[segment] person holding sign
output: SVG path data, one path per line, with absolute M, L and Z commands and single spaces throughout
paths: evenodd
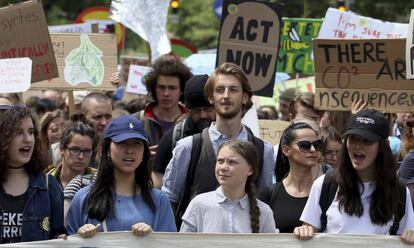
M 130 230 L 137 235 L 146 235 L 153 230 L 175 232 L 176 228 L 173 213 L 167 197 L 160 191 L 152 188 L 150 173 L 148 141 L 142 123 L 137 118 L 127 115 L 122 115 L 112 120 L 105 132 L 102 148 L 102 155 L 97 176 L 94 183 L 78 191 L 72 201 L 67 217 L 67 230 L 70 235 L 78 233 L 82 237 L 92 237 L 99 231 L 121 231 Z
M 355 114 L 349 123 L 345 133 L 338 169 L 318 178 L 313 185 L 307 202 L 300 219 L 305 223 L 301 226 L 295 228 L 294 233 L 299 239 L 304 240 L 312 238 L 315 232 L 359 234 L 383 234 L 400 235 L 403 243 L 414 244 L 414 215 L 409 191 L 405 185 L 396 178 L 396 165 L 391 150 L 387 143 L 389 130 L 387 121 L 382 113 L 372 109 L 364 109 Z
M 227 233 L 274 233 L 278 232 L 273 221 L 271 208 L 259 200 L 257 200 L 255 195 L 256 187 L 254 183 L 259 174 L 259 156 L 255 147 L 251 142 L 238 140 L 231 140 L 226 142 L 219 147 L 215 169 L 215 176 L 220 185 L 216 190 L 198 195 L 190 203 L 185 213 L 182 217 L 183 221 L 180 232 L 205 232 L 210 233 L 214 232 Z
M 0 105 L 0 129 L 2 133 L 2 137 L 0 140 L 0 176 L 1 180 L 0 193 L 0 243 L 9 243 L 44 240 L 56 238 L 60 235 L 65 233 L 65 229 L 63 223 L 63 195 L 58 183 L 53 177 L 45 175 L 43 171 L 47 164 L 42 159 L 36 123 L 29 109 L 23 105 Z

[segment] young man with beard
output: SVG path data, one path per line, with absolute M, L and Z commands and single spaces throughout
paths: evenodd
M 201 136 L 202 140 L 195 142 L 196 135 L 190 136 L 178 141 L 177 145 L 174 149 L 173 156 L 168 165 L 164 176 L 162 190 L 169 198 L 172 203 L 173 208 L 178 206 L 177 216 L 179 217 L 185 209 L 189 201 L 196 195 L 216 189 L 218 185 L 214 171 L 217 153 L 219 146 L 229 139 L 246 140 L 251 140 L 259 149 L 260 165 L 259 179 L 255 182 L 259 190 L 272 185 L 275 165 L 273 155 L 273 150 L 271 144 L 253 136 L 249 130 L 241 123 L 243 107 L 251 100 L 252 95 L 252 91 L 245 74 L 241 68 L 234 64 L 230 63 L 225 63 L 217 68 L 209 78 L 205 87 L 204 91 L 210 103 L 213 104 L 216 111 L 216 122 L 211 123 L 210 127 L 203 130 Z M 196 148 L 201 141 L 201 148 L 198 158 L 192 157 L 193 147 Z M 192 159 L 197 159 L 197 163 L 193 163 Z M 177 218 L 178 223 L 181 220 Z
M 215 118 L 215 112 L 213 107 L 205 96 L 203 90 L 208 78 L 208 75 L 195 75 L 186 82 L 184 90 L 184 103 L 189 110 L 189 114 L 172 128 L 166 132 L 160 142 L 159 142 L 153 165 L 152 177 L 155 188 L 161 188 L 162 182 L 162 178 L 165 172 L 165 170 L 172 156 L 172 152 L 178 140 L 201 132 L 204 128 L 208 127 Z

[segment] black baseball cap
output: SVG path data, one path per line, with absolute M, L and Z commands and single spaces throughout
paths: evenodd
M 204 94 L 204 88 L 209 76 L 205 74 L 203 75 L 195 75 L 188 80 L 185 85 L 184 92 L 184 102 L 187 108 L 204 107 L 211 106 L 207 98 Z
M 343 137 L 353 134 L 358 135 L 369 141 L 377 141 L 383 139 L 388 139 L 389 130 L 387 121 L 383 113 L 373 109 L 364 109 L 355 114 L 351 119 L 345 132 Z

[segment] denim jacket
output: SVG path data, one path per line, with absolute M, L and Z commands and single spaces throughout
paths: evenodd
M 23 210 L 23 214 L 22 235 L 21 240 L 22 242 L 29 241 L 35 241 L 52 239 L 57 237 L 58 235 L 66 233 L 63 221 L 63 193 L 59 184 L 56 179 L 51 176 L 48 176 L 48 187 L 46 184 L 46 178 L 44 173 L 38 173 L 30 175 L 29 186 L 27 190 L 27 200 Z M 0 211 L 3 211 L 0 203 Z

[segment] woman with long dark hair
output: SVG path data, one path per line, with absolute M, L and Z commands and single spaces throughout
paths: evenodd
M 258 198 L 270 206 L 273 211 L 273 217 L 281 233 L 291 233 L 296 226 L 301 225 L 300 216 L 308 198 L 312 184 L 316 178 L 323 174 L 323 167 L 319 165 L 320 155 L 320 151 L 322 147 L 322 141 L 317 131 L 309 124 L 302 121 L 291 123 L 284 131 L 280 140 L 276 164 L 276 173 L 279 181 L 271 187 L 258 193 Z M 312 120 L 306 120 L 308 123 Z
M 313 237 L 315 232 L 324 231 L 328 233 L 377 234 L 401 234 L 402 242 L 414 244 L 414 215 L 409 192 L 404 185 L 399 182 L 396 175 L 396 165 L 391 150 L 387 143 L 388 131 L 388 124 L 383 114 L 375 110 L 365 109 L 353 116 L 346 130 L 339 163 L 339 167 L 329 180 L 323 181 L 327 175 L 316 180 L 312 187 L 310 195 L 301 217 L 305 225 L 295 228 L 294 233 L 300 239 L 309 239 Z M 328 195 L 322 195 L 328 185 L 333 188 L 332 202 L 327 208 L 326 212 L 323 212 L 320 203 Z M 326 215 L 326 218 L 320 217 Z
M 12 243 L 16 242 L 45 240 L 55 238 L 62 234 L 65 234 L 65 229 L 63 223 L 63 195 L 58 183 L 53 177 L 45 175 L 43 171 L 46 165 L 41 154 L 36 123 L 29 109 L 22 105 L 0 105 L 0 129 L 2 133 L 0 141 L 0 176 L 1 180 L 0 193 L 0 243 Z
M 277 232 L 270 207 L 255 198 L 256 187 L 254 183 L 259 173 L 259 162 L 258 153 L 254 145 L 250 141 L 232 140 L 226 142 L 219 147 L 218 152 L 215 170 L 215 174 L 220 186 L 217 190 L 197 195 L 190 203 L 185 213 L 182 218 L 183 222 L 181 227 L 180 232 L 201 232 L 248 233 L 273 233 Z
M 170 203 L 161 191 L 152 188 L 152 183 L 150 178 L 149 151 L 148 142 L 141 121 L 131 116 L 122 115 L 112 120 L 106 129 L 102 149 L 102 157 L 95 183 L 80 190 L 75 196 L 70 207 L 67 218 L 67 230 L 69 234 L 78 234 L 84 237 L 91 237 L 99 231 L 117 231 L 130 230 L 137 235 L 145 235 L 152 231 L 176 231 L 174 219 Z

